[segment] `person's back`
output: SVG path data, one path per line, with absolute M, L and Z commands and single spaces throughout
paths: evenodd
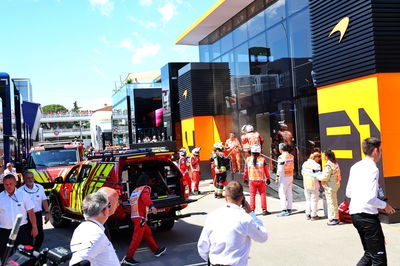
M 268 234 L 262 223 L 251 210 L 249 205 L 244 199 L 243 188 L 237 181 L 231 181 L 226 188 L 226 205 L 209 214 L 198 242 L 198 251 L 200 256 L 205 260 L 209 260 L 214 265 L 247 265 L 251 242 L 253 240 L 260 242 L 265 242 L 268 238 Z M 240 202 L 244 202 L 244 206 L 240 207 Z

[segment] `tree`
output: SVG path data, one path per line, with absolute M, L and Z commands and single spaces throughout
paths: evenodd
M 68 109 L 63 106 L 64 105 L 55 104 L 52 104 L 44 106 L 42 108 L 43 113 L 54 113 L 61 112 L 63 113 L 68 112 Z
M 77 113 L 80 111 L 81 107 L 78 106 L 77 102 L 76 100 L 73 104 L 73 109 L 72 107 L 71 111 Z

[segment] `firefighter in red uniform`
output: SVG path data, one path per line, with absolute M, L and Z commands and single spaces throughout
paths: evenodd
M 192 178 L 193 188 L 194 194 L 195 194 L 199 195 L 200 193 L 199 189 L 200 175 L 200 160 L 199 153 L 201 148 L 199 147 L 192 149 L 192 156 L 190 159 L 190 164 L 192 172 Z
M 184 185 L 187 185 L 189 189 L 189 193 L 191 194 L 192 193 L 191 180 L 189 174 L 189 169 L 190 169 L 188 160 L 186 150 L 185 148 L 181 148 L 179 151 L 180 158 L 179 159 L 179 167 L 183 175 L 183 181 Z
M 246 128 L 246 132 L 247 132 L 245 136 L 242 140 L 242 144 L 244 145 L 246 144 L 250 147 L 252 147 L 254 145 L 258 145 L 262 146 L 263 142 L 264 144 L 264 140 L 263 138 L 259 133 L 255 131 L 253 126 L 251 125 L 247 125 Z M 247 157 L 251 155 L 248 152 Z
M 270 176 L 266 159 L 260 156 L 261 150 L 261 146 L 257 144 L 251 147 L 251 156 L 246 159 L 244 177 L 243 175 L 244 182 L 249 184 L 250 196 L 250 206 L 253 211 L 255 210 L 255 197 L 258 191 L 260 195 L 261 199 L 262 214 L 265 215 L 271 214 L 267 211 L 266 194 L 266 184 L 269 185 L 270 183 Z
M 241 148 L 239 140 L 236 137 L 235 139 L 234 133 L 230 133 L 230 137 L 226 140 L 225 145 L 227 155 L 228 154 L 230 154 L 230 157 L 232 165 L 232 170 L 235 172 L 240 172 L 241 168 L 240 149 Z
M 126 265 L 135 265 L 140 263 L 133 259 L 134 255 L 142 240 L 144 238 L 147 243 L 154 254 L 157 257 L 161 256 L 167 249 L 164 247 L 159 248 L 154 239 L 150 228 L 147 223 L 147 216 L 149 208 L 153 214 L 157 214 L 157 209 L 155 208 L 153 203 L 150 197 L 151 189 L 148 185 L 150 179 L 148 175 L 143 174 L 138 178 L 137 187 L 132 193 L 130 197 L 131 212 L 131 216 L 132 222 L 134 226 L 134 230 L 127 254 L 126 255 L 122 262 Z
M 210 161 L 214 163 L 215 171 L 216 175 L 215 182 L 215 198 L 223 198 L 223 193 L 224 187 L 226 184 L 227 171 L 227 167 L 229 164 L 229 159 L 224 156 L 224 144 L 221 142 L 219 142 L 214 144 L 215 152 L 212 158 L 210 158 Z

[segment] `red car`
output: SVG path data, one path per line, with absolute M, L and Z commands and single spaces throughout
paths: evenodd
M 151 197 L 158 211 L 156 215 L 148 214 L 148 222 L 162 231 L 167 231 L 172 229 L 175 220 L 190 216 L 190 214 L 182 215 L 178 213 L 194 200 L 189 200 L 189 188 L 183 185 L 182 175 L 180 171 L 170 159 L 173 152 L 147 149 L 138 150 L 130 150 L 117 153 L 110 152 L 94 156 L 89 160 L 77 164 L 63 177 L 55 178 L 56 185 L 49 195 L 50 207 L 50 221 L 54 227 L 64 227 L 69 221 L 83 220 L 81 205 L 83 199 L 86 195 L 94 192 L 104 186 L 114 188 L 120 194 L 120 204 L 115 214 L 108 219 L 108 226 L 112 229 L 119 229 L 131 227 L 129 196 L 136 187 L 136 181 L 141 174 L 146 174 L 150 177 Z

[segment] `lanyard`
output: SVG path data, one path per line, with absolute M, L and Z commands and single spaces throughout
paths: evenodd
M 32 191 L 34 192 L 26 190 L 26 186 L 24 186 L 24 191 L 30 194 L 36 194 L 39 190 L 39 188 L 35 183 L 36 191 Z
M 14 202 L 19 203 L 17 196 L 15 195 L 15 191 L 13 195 L 8 195 Z

